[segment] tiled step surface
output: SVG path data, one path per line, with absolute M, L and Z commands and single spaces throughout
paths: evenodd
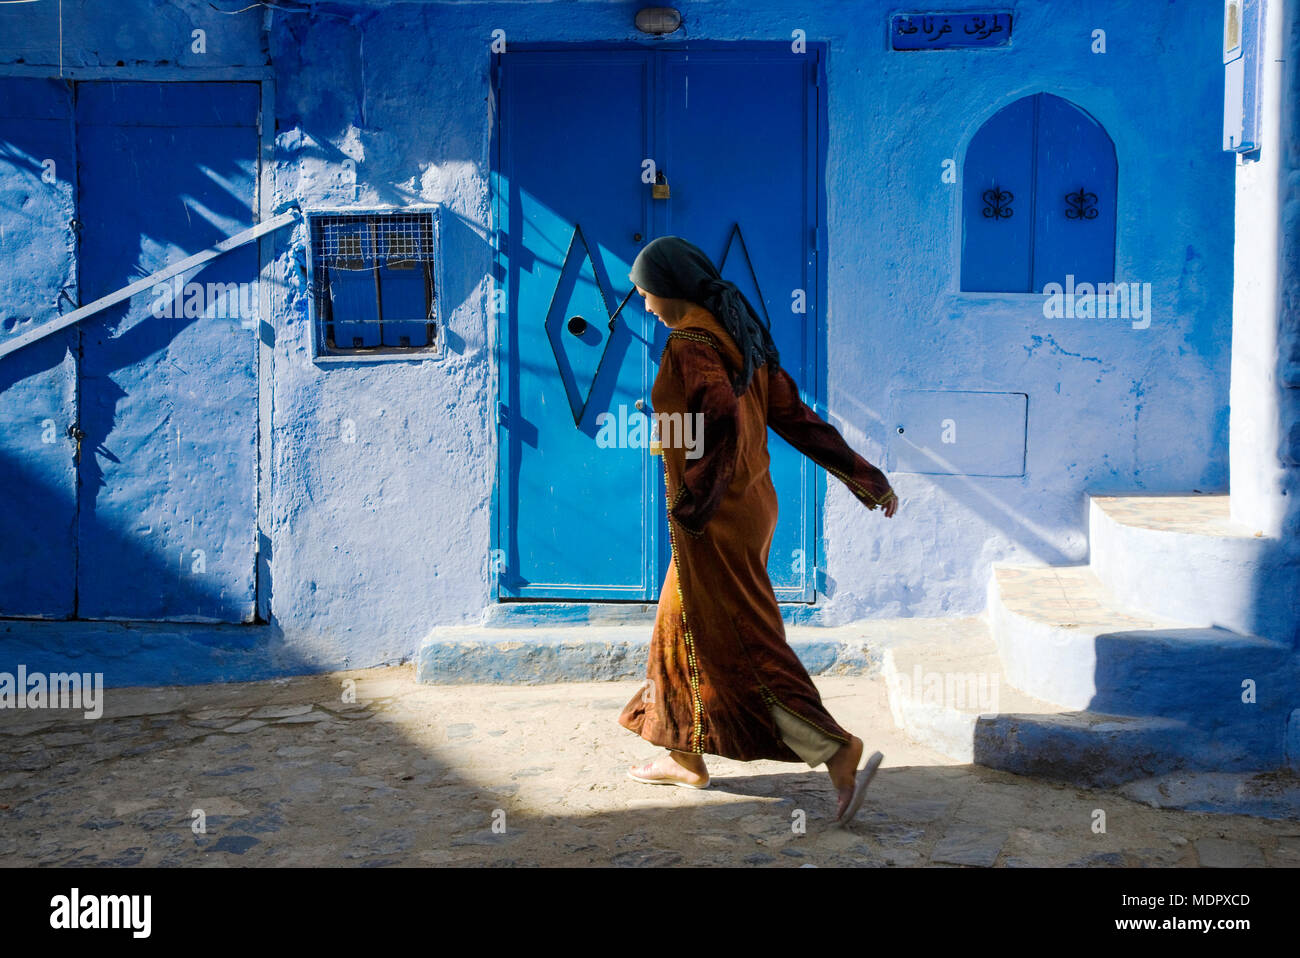
M 1300 614 L 1300 548 L 1231 520 L 1227 495 L 1188 495 L 1180 496 L 1093 496 L 1089 502 L 1090 565 L 1099 580 L 1121 606 L 1142 609 L 1197 627 L 1215 626 L 1295 645 Z
M 1230 497 L 1225 494 L 1189 494 L 1185 495 L 1090 496 L 1090 502 L 1097 505 L 1111 520 L 1132 527 L 1175 533 L 1232 538 L 1258 538 L 1256 530 L 1232 520 L 1230 513 Z

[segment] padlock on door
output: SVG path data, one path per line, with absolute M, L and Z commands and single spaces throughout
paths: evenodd
M 651 422 L 651 433 L 649 445 L 649 451 L 651 455 L 659 456 L 663 455 L 663 447 L 660 439 L 659 428 L 659 420 L 652 410 L 648 413 L 649 405 L 644 399 L 638 399 L 634 405 L 636 410 L 644 414 Z
M 652 186 L 652 199 L 666 199 L 670 198 L 670 190 L 667 179 L 662 170 L 657 172 L 655 182 Z

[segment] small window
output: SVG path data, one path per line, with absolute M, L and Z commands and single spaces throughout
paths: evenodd
M 1049 283 L 1101 283 L 1114 282 L 1117 164 L 1113 143 L 1103 127 L 1082 109 L 1055 95 L 1041 93 L 1017 100 L 988 119 L 970 141 L 963 169 L 961 290 L 966 291 L 1003 292 L 1039 292 Z
M 317 356 L 385 357 L 437 352 L 435 268 L 436 225 L 434 212 L 401 210 L 388 212 L 342 213 L 308 213 L 311 249 L 309 271 Z

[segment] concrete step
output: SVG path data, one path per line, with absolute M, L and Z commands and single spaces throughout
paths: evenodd
M 1227 767 L 1275 767 L 1283 762 L 1287 719 L 1300 689 L 1294 654 L 1286 644 L 1214 627 L 1194 627 L 1166 617 L 1141 614 L 1120 607 L 1088 567 L 1032 567 L 995 563 L 990 581 L 988 614 L 993 639 L 1008 682 L 1031 696 L 1059 704 L 1064 709 L 1177 720 L 1207 733 Z
M 1196 627 L 1168 617 L 1136 612 L 1119 606 L 1088 566 L 1026 566 L 994 562 L 990 583 L 988 613 L 993 637 L 1010 681 L 1028 694 L 1072 708 L 1099 708 L 1123 714 L 1146 714 L 1173 696 L 1240 700 L 1243 679 L 1294 678 L 1287 669 L 1293 654 L 1286 644 L 1217 627 Z
M 1027 695 L 1007 681 L 996 647 L 985 625 L 982 634 L 973 626 L 952 639 L 893 646 L 882 650 L 881 672 L 885 680 L 895 724 L 915 740 L 953 758 L 993 768 L 1088 787 L 1105 787 L 1186 769 L 1250 769 L 1266 767 L 1230 740 L 1226 748 L 1206 731 L 1176 719 L 1153 716 L 1114 715 L 1092 710 L 1071 710 Z
M 975 732 L 979 717 L 1003 711 L 1057 713 L 1061 707 L 1030 697 L 1007 682 L 984 618 L 964 620 L 965 628 L 949 630 L 946 635 L 884 648 L 881 655 L 881 673 L 886 685 L 895 726 L 906 730 L 916 741 L 960 761 L 973 762 Z
M 417 655 L 417 681 L 429 684 L 530 684 L 640 679 L 645 677 L 647 649 L 653 629 L 653 621 L 616 625 L 587 625 L 558 620 L 550 624 L 486 625 L 435 628 L 426 636 Z M 786 636 L 810 674 L 873 674 L 879 668 L 879 648 L 896 635 L 923 634 L 929 624 L 949 620 L 877 620 L 836 627 L 786 625 Z
M 1096 577 L 1122 607 L 1141 609 L 1197 627 L 1217 627 L 1280 641 L 1294 648 L 1300 635 L 1300 548 L 1231 520 L 1228 495 L 1199 495 L 1093 496 L 1089 498 L 1090 565 Z

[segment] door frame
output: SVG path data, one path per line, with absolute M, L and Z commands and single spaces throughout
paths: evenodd
M 265 625 L 271 621 L 271 578 L 269 565 L 271 552 L 271 421 L 276 310 L 284 308 L 286 294 L 274 280 L 275 234 L 268 234 L 257 239 L 258 267 L 259 327 L 257 337 L 256 479 L 253 538 L 254 619 L 241 625 Z M 270 67 L 215 67 L 135 66 L 129 67 L 81 66 L 50 67 L 16 64 L 0 67 L 0 79 L 30 78 L 69 82 L 229 82 L 255 83 L 259 86 L 257 171 L 255 177 L 255 195 L 252 213 L 256 225 L 273 214 L 274 178 L 273 166 L 275 131 L 274 114 L 275 94 L 274 70 Z M 62 621 L 141 621 L 137 620 L 95 620 L 79 617 L 74 603 L 73 615 Z M 74 554 L 72 589 L 76 588 L 80 556 Z M 81 269 L 76 271 L 78 304 L 81 300 Z M 76 156 L 77 127 L 73 119 L 73 149 Z M 79 204 L 79 187 L 74 183 L 73 204 Z M 78 490 L 74 508 L 79 508 L 80 494 Z
M 503 605 L 580 606 L 610 603 L 645 605 L 646 599 L 590 599 L 502 596 L 497 568 L 508 534 L 501 526 L 507 517 L 502 501 L 502 472 L 507 466 L 502 438 L 502 386 L 505 375 L 503 345 L 510 307 L 507 257 L 502 248 L 502 236 L 508 225 L 502 221 L 503 207 L 509 200 L 502 193 L 502 59 L 512 51 L 570 53 L 585 51 L 617 52 L 698 51 L 730 52 L 771 51 L 790 46 L 786 40 L 741 41 L 695 40 L 676 42 L 657 39 L 642 41 L 602 42 L 539 41 L 510 43 L 505 53 L 492 53 L 489 74 L 490 135 L 489 150 L 489 196 L 491 211 L 492 287 L 489 295 L 488 324 L 493 365 L 490 410 L 495 446 L 490 504 L 487 568 L 490 603 Z M 806 119 L 813 164 L 806 184 L 809 208 L 816 219 L 809 247 L 815 320 L 805 332 L 811 363 L 812 394 L 802 398 L 822 414 L 826 394 L 827 276 L 825 252 L 828 248 L 825 182 L 828 134 L 827 42 L 808 40 L 805 55 L 813 57 L 814 101 Z M 806 608 L 817 603 L 823 578 L 823 557 L 825 553 L 823 514 L 826 484 L 825 473 L 806 460 L 806 467 L 813 470 L 810 542 L 814 553 L 808 568 L 803 600 L 779 600 L 782 604 Z

